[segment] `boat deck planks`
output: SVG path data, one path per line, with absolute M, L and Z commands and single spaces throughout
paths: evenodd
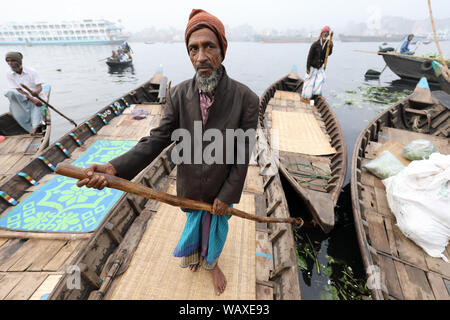
M 70 264 L 74 261 L 82 248 L 89 242 L 89 237 L 85 239 L 77 239 L 75 235 L 73 240 L 66 240 L 50 239 L 41 239 L 38 232 L 37 238 L 21 239 L 10 238 L 11 231 L 0 230 L 0 299 L 41 299 L 52 292 Z M 115 117 L 98 131 L 96 135 L 92 135 L 84 141 L 82 146 L 74 149 L 64 161 L 71 162 L 81 155 L 89 146 L 99 139 L 128 140 L 138 140 L 143 136 L 148 135 L 149 131 L 157 124 L 162 113 L 161 106 L 133 104 L 120 115 Z M 22 200 L 46 182 L 55 177 L 54 173 L 47 173 L 39 181 L 39 186 L 29 186 L 18 200 Z M 125 120 L 132 117 L 131 113 L 135 108 L 151 110 L 145 120 Z M 19 147 L 25 151 L 28 147 L 22 142 Z M 12 210 L 12 206 L 2 212 L 2 215 Z M 8 162 L 16 162 L 17 160 L 8 160 Z M 26 141 L 34 142 L 33 138 Z M 25 236 L 30 233 L 23 232 Z
M 394 154 L 406 165 L 410 162 L 402 158 L 402 148 L 414 139 L 424 139 L 432 141 L 441 154 L 450 154 L 450 143 L 448 138 L 440 134 L 440 126 L 447 126 L 439 112 L 434 113 L 434 118 L 430 118 L 431 128 L 435 129 L 432 135 L 421 132 L 415 132 L 403 126 L 410 122 L 396 118 L 390 122 L 399 127 L 387 126 L 387 119 L 399 114 L 398 110 L 405 107 L 409 107 L 407 99 L 393 106 L 375 119 L 372 123 L 377 123 L 377 125 L 370 124 L 362 132 L 357 141 L 353 155 L 352 170 L 352 197 L 356 228 L 365 267 L 380 272 L 381 280 L 381 288 L 372 289 L 372 296 L 376 299 L 408 299 L 412 300 L 433 299 L 450 300 L 450 264 L 439 258 L 434 258 L 426 254 L 426 252 L 405 236 L 396 225 L 396 219 L 387 202 L 385 187 L 381 180 L 360 167 L 380 155 L 382 151 L 389 150 Z M 450 258 L 450 245 L 447 245 L 445 255 Z M 441 121 L 437 126 L 434 122 L 435 118 Z M 433 110 L 443 110 L 438 107 Z
M 109 299 L 256 299 L 273 299 L 273 284 L 269 283 L 270 273 L 273 268 L 272 247 L 266 230 L 261 231 L 257 230 L 255 222 L 235 217 L 230 218 L 229 225 L 229 235 L 219 262 L 228 282 L 226 291 L 219 297 L 215 296 L 209 273 L 201 268 L 195 274 L 187 269 L 181 269 L 178 265 L 179 259 L 172 256 L 173 250 L 182 231 L 185 219 L 184 213 L 178 208 L 162 204 L 151 221 L 135 254 L 128 270 L 119 278 L 115 280 L 114 290 L 108 295 Z M 250 166 L 240 203 L 234 207 L 247 212 L 255 214 L 258 207 L 262 208 L 262 204 L 255 204 L 263 199 L 257 196 L 263 193 L 262 180 L 257 166 Z M 171 220 L 165 223 L 170 225 L 170 229 L 163 232 L 165 241 L 158 240 L 162 235 L 157 234 L 162 230 L 166 230 L 161 225 L 163 217 Z M 169 193 L 174 193 L 175 180 L 169 188 Z M 139 279 L 139 284 L 133 280 L 137 275 Z

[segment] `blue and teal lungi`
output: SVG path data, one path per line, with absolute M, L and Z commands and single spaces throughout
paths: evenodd
M 182 234 L 173 254 L 176 257 L 181 257 L 194 256 L 195 258 L 191 264 L 195 264 L 200 263 L 202 259 L 208 264 L 201 263 L 206 269 L 210 269 L 214 267 L 217 259 L 218 259 L 224 247 L 228 231 L 228 221 L 231 215 L 214 215 L 209 212 L 201 210 L 190 212 L 186 212 L 187 220 Z M 182 267 L 188 267 L 186 265 Z

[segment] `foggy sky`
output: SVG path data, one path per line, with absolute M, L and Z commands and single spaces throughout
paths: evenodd
M 38 21 L 59 22 L 65 20 L 96 19 L 105 19 L 113 21 L 121 20 L 123 25 L 127 31 L 137 31 L 150 27 L 165 28 L 170 26 L 184 30 L 191 8 L 202 8 L 219 17 L 225 25 L 233 27 L 244 24 L 249 24 L 257 29 L 270 28 L 282 29 L 293 28 L 319 29 L 324 25 L 330 25 L 333 29 L 342 28 L 349 22 L 364 22 L 368 19 L 375 16 L 397 16 L 414 19 L 429 19 L 427 0 L 226 0 L 222 1 L 214 0 L 107 0 L 42 0 L 36 1 L 24 0 L 22 1 L 10 1 L 3 4 L 3 14 L 0 18 L 0 23 L 12 21 L 21 22 L 34 22 Z M 432 0 L 433 14 L 435 19 L 450 18 L 450 0 Z

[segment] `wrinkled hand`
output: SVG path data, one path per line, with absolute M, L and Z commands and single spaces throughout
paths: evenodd
M 102 176 L 94 175 L 94 171 L 95 172 L 103 173 L 116 176 L 117 172 L 113 165 L 109 163 L 103 164 L 92 164 L 85 168 L 84 171 L 88 177 L 77 182 L 77 186 L 81 188 L 83 186 L 90 188 L 94 188 L 100 190 L 107 187 L 107 183 L 106 179 Z
M 43 105 L 41 101 L 35 98 L 31 98 L 30 100 L 36 105 L 34 106 L 41 107 Z
M 217 198 L 215 198 L 213 205 L 213 209 L 211 213 L 215 215 L 222 215 L 226 214 L 227 208 L 230 206 Z

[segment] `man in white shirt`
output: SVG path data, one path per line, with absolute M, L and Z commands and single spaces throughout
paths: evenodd
M 7 74 L 7 79 L 9 88 L 10 90 L 4 95 L 10 100 L 10 111 L 18 123 L 27 131 L 34 135 L 40 131 L 42 116 L 41 101 L 35 97 L 39 96 L 43 99 L 47 99 L 42 92 L 42 87 L 43 81 L 37 72 L 32 68 L 22 66 L 23 55 L 19 52 L 7 52 L 5 59 L 11 69 Z M 31 94 L 22 89 L 21 84 L 25 84 L 28 88 L 32 90 Z

